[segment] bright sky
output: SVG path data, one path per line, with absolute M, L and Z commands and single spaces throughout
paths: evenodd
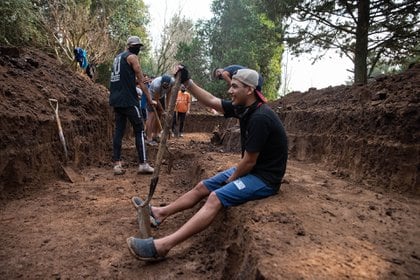
M 352 69 L 352 62 L 348 59 L 343 59 L 331 52 L 329 55 L 332 58 L 325 58 L 312 65 L 307 55 L 299 58 L 291 57 L 288 63 L 288 71 L 289 76 L 288 89 L 291 91 L 306 91 L 309 87 L 323 88 L 343 84 L 348 80 L 351 75 L 346 69 Z M 165 20 L 168 21 L 175 13 L 181 9 L 181 14 L 194 21 L 201 19 L 208 19 L 212 17 L 210 9 L 212 0 L 144 0 L 145 4 L 149 7 L 149 11 L 151 18 L 151 22 L 149 26 L 149 33 L 152 39 L 152 45 L 156 48 L 160 39 L 160 35 L 163 29 Z M 284 64 L 285 58 L 282 59 Z

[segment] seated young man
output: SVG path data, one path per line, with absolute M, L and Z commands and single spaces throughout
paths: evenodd
M 258 73 L 250 69 L 240 69 L 233 77 L 228 91 L 231 96 L 231 100 L 221 100 L 197 85 L 191 80 L 185 67 L 179 66 L 181 73 L 181 81 L 186 87 L 189 92 L 205 105 L 223 113 L 226 118 L 232 117 L 239 118 L 241 135 L 242 156 L 236 165 L 209 178 L 200 182 L 192 189 L 167 206 L 161 207 L 150 207 L 151 220 L 158 224 L 162 223 L 167 217 L 181 211 L 191 208 L 203 199 L 207 198 L 206 202 L 199 211 L 175 232 L 158 239 L 140 239 L 132 237 L 127 239 L 128 248 L 133 255 L 141 260 L 152 261 L 163 259 L 173 247 L 205 229 L 211 224 L 221 209 L 242 204 L 250 201 L 264 198 L 277 194 L 283 177 L 285 173 L 288 154 L 287 136 L 278 115 L 266 104 L 266 100 L 260 91 L 255 90 L 258 84 Z M 138 206 L 144 203 L 137 197 L 132 197 L 133 202 Z

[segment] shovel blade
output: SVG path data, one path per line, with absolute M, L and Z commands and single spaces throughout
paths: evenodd
M 137 218 L 139 226 L 139 234 L 140 238 L 144 239 L 148 238 L 152 236 L 151 234 L 150 215 L 149 208 L 144 205 L 137 208 Z
M 61 165 L 61 167 L 63 171 L 65 178 L 72 183 L 74 183 L 78 182 L 83 181 L 82 177 L 79 173 L 75 171 L 73 167 L 66 165 Z

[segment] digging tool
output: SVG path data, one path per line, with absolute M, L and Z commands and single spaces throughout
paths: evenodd
M 164 130 L 163 129 L 160 119 L 155 106 L 152 105 L 153 110 L 156 118 L 156 120 L 158 124 L 160 131 Z
M 74 170 L 72 167 L 68 166 L 69 159 L 68 156 L 68 152 L 66 143 L 63 132 L 61 123 L 58 112 L 58 100 L 50 98 L 49 103 L 53 110 L 55 114 L 55 116 L 57 123 L 60 142 L 62 143 L 65 157 L 65 165 L 61 164 L 61 166 L 65 174 L 69 180 L 73 183 L 77 181 L 78 181 L 78 174 Z
M 164 124 L 162 136 L 158 148 L 154 169 L 151 180 L 149 188 L 149 193 L 147 198 L 140 207 L 137 207 L 137 218 L 138 218 L 140 234 L 141 238 L 146 238 L 151 237 L 150 218 L 150 210 L 148 206 L 152 198 L 156 188 L 159 178 L 160 169 L 164 154 L 167 149 L 166 143 L 170 132 L 175 104 L 178 92 L 181 84 L 180 79 L 180 73 L 176 73 L 175 82 L 171 90 L 170 102 L 166 113 L 164 117 Z

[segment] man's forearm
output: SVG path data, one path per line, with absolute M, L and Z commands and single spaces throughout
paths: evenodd
M 243 158 L 238 164 L 235 171 L 228 179 L 229 182 L 236 180 L 238 178 L 243 176 L 247 174 L 252 170 L 255 165 L 255 164 L 248 161 L 245 161 Z
M 186 84 L 186 86 L 188 90 L 193 96 L 197 98 L 197 100 L 206 106 L 213 108 L 219 111 L 222 111 L 221 99 L 214 96 L 210 93 L 197 85 L 191 80 L 189 80 Z

